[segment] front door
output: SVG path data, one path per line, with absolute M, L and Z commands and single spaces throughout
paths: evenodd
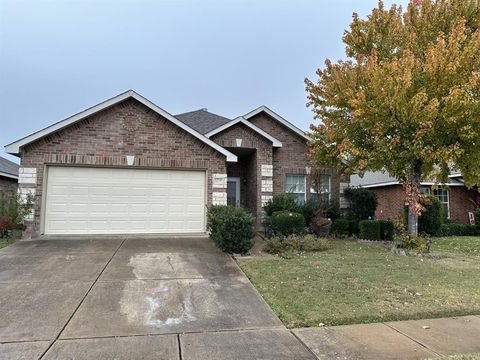
M 240 205 L 240 178 L 236 177 L 228 177 L 227 180 L 227 205 L 232 206 L 239 207 Z

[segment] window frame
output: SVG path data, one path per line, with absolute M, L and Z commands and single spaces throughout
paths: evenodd
M 433 189 L 433 196 L 437 197 L 441 202 L 443 207 L 444 204 L 448 205 L 447 206 L 447 214 L 446 218 L 449 219 L 450 219 L 450 193 L 449 189 L 439 188 L 437 189 Z M 434 193 L 439 191 L 441 191 L 445 192 L 445 195 L 440 195 Z M 439 196 L 445 196 L 446 198 L 446 203 L 442 198 L 441 200 Z
M 313 180 L 314 182 L 313 178 L 310 185 L 310 198 L 312 197 L 311 194 L 316 194 L 317 196 L 317 202 L 319 198 L 319 196 L 321 197 L 324 195 L 328 194 L 328 201 L 331 201 L 332 190 L 331 187 L 332 176 L 328 174 L 321 174 L 319 177 L 321 178 L 323 176 L 328 177 L 328 187 L 329 191 L 325 193 L 318 193 L 313 185 Z
M 443 188 L 432 189 L 431 187 L 421 187 L 420 192 L 423 194 L 427 194 L 436 197 L 441 203 L 443 208 L 445 203 L 447 206 L 447 210 L 446 219 L 450 219 L 451 214 L 450 203 L 450 192 L 448 188 L 447 189 Z M 443 201 L 443 199 L 440 199 L 439 195 L 434 192 L 439 191 L 439 190 L 447 192 L 446 193 L 446 202 Z
M 303 202 L 304 204 L 307 200 L 307 176 L 302 174 L 286 174 L 285 177 L 285 183 L 284 190 L 285 194 L 303 194 Z M 289 191 L 287 190 L 288 182 L 288 178 L 291 177 L 303 177 L 304 188 L 304 192 L 295 192 Z

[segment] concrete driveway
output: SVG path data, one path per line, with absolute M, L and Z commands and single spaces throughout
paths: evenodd
M 0 359 L 284 359 L 310 359 L 315 357 L 292 333 L 286 330 L 231 258 L 221 253 L 205 238 L 118 238 L 104 239 L 44 240 L 20 242 L 0 250 Z

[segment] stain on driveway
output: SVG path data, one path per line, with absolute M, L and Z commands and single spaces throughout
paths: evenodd
M 177 358 L 180 338 L 171 334 L 227 331 L 225 336 L 235 338 L 236 331 L 264 331 L 275 336 L 271 330 L 284 329 L 281 323 L 230 257 L 217 250 L 208 238 L 134 238 L 120 239 L 49 240 L 20 242 L 0 251 L 0 305 L 3 310 L 0 314 L 0 358 L 41 352 L 38 358 L 46 359 L 68 353 L 73 358 L 95 358 L 101 350 L 105 355 L 123 358 L 116 346 L 127 347 L 144 341 L 134 337 L 146 336 L 144 343 L 155 348 L 155 343 L 150 336 L 155 335 L 168 347 L 165 351 L 169 358 Z M 99 343 L 102 350 L 96 349 L 95 355 L 87 350 L 90 343 Z M 296 338 L 288 332 L 282 336 L 297 344 Z M 124 341 L 112 340 L 119 336 L 133 338 Z M 272 338 L 272 348 L 276 341 Z

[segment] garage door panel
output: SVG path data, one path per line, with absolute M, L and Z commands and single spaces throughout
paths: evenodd
M 188 233 L 205 231 L 205 172 L 195 171 L 129 169 L 72 167 L 48 167 L 45 213 L 45 234 L 105 234 L 138 233 Z

